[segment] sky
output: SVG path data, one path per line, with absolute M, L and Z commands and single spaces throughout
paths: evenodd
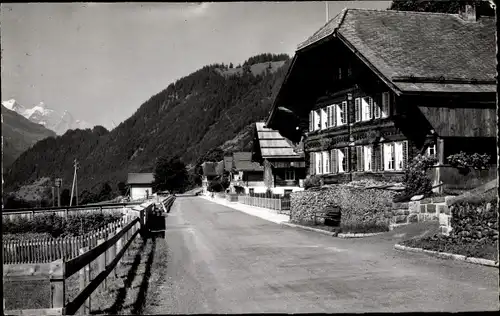
M 250 57 L 262 53 L 287 53 L 292 57 L 298 44 L 306 39 L 326 23 L 326 2 L 308 2 L 139 3 L 35 3 L 1 4 L 0 22 L 2 55 L 1 64 L 1 100 L 14 99 L 25 107 L 32 107 L 43 101 L 48 107 L 60 112 L 67 110 L 76 118 L 111 129 L 132 115 L 144 102 L 170 84 L 206 65 L 215 63 L 240 64 Z M 330 20 L 345 7 L 354 8 L 387 9 L 392 1 L 330 1 L 328 6 Z

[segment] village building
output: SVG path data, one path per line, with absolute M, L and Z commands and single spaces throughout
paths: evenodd
M 127 182 L 127 186 L 129 187 L 130 197 L 131 200 L 136 200 L 143 199 L 147 198 L 152 195 L 153 191 L 154 173 L 128 173 Z
M 495 18 L 478 16 L 473 6 L 463 4 L 460 14 L 452 14 L 359 9 L 345 9 L 299 46 L 275 101 L 266 125 L 295 143 L 303 142 L 309 175 L 320 175 L 325 183 L 337 183 L 367 178 L 400 182 L 409 161 L 418 154 L 435 155 L 439 162 L 433 172 L 434 184 L 467 181 L 447 164 L 446 157 L 461 151 L 496 155 L 495 96 L 496 89 L 495 30 Z M 488 178 L 495 177 L 496 167 L 482 175 Z
M 202 189 L 204 194 L 209 194 L 209 188 L 210 182 L 219 179 L 223 175 L 224 169 L 224 161 L 219 161 L 221 162 L 205 162 L 201 164 L 203 174 L 202 179 Z
M 247 194 L 258 193 L 265 193 L 266 189 L 264 182 L 264 169 L 262 165 L 252 161 L 252 152 L 235 152 L 230 156 L 224 157 L 225 165 L 225 170 L 229 172 L 231 181 L 230 186 L 230 192 L 235 193 L 243 193 Z
M 274 194 L 286 195 L 292 192 L 303 190 L 303 182 L 306 175 L 306 171 L 303 151 L 300 143 L 297 147 L 277 131 L 266 127 L 264 122 L 255 123 L 252 154 L 252 160 L 264 166 L 264 182 L 265 190 L 269 189 Z

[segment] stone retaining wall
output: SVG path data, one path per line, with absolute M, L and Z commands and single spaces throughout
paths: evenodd
M 393 216 L 391 220 L 391 226 L 393 227 L 412 223 L 428 221 L 439 221 L 442 234 L 448 234 L 451 229 L 450 219 L 451 217 L 449 208 L 447 205 L 447 201 L 453 197 L 447 196 L 445 197 L 436 197 L 426 198 L 419 201 L 413 201 L 402 203 L 393 203 L 392 206 Z
M 450 205 L 451 217 L 451 225 L 452 229 L 450 235 L 455 238 L 458 238 L 464 241 L 479 240 L 485 238 L 494 240 L 498 240 L 497 211 L 497 203 L 495 202 L 482 203 L 477 205 L 464 202 Z
M 341 209 L 341 220 L 342 224 L 358 224 L 371 223 L 389 225 L 392 215 L 392 202 L 395 192 L 390 190 L 356 188 L 343 185 L 333 185 L 326 188 L 291 193 L 291 202 L 290 221 L 295 223 L 310 222 L 314 221 L 314 212 L 323 210 L 328 205 L 332 203 L 337 204 Z

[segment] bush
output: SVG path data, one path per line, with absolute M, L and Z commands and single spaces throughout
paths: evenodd
M 344 233 L 373 233 L 384 232 L 389 231 L 389 225 L 385 223 L 367 222 L 363 223 L 341 223 L 341 232 Z
M 310 188 L 316 188 L 321 186 L 321 177 L 317 175 L 313 175 L 306 178 L 304 182 L 304 187 L 306 190 Z
M 447 159 L 450 164 L 455 167 L 459 169 L 467 169 L 484 170 L 488 168 L 488 165 L 491 159 L 491 156 L 487 154 L 480 154 L 478 153 L 468 154 L 462 151 L 460 153 L 448 156 Z
M 18 218 L 14 220 L 2 220 L 2 228 L 3 234 L 26 234 L 30 233 L 43 234 L 50 234 L 53 238 L 68 236 L 76 236 L 86 233 L 104 226 L 121 218 L 122 214 L 118 212 L 116 213 L 78 213 L 73 215 L 69 215 L 67 219 L 54 213 L 41 214 L 35 215 L 34 219 Z
M 422 155 L 417 155 L 406 168 L 403 182 L 405 186 L 405 190 L 394 197 L 394 202 L 402 202 L 409 201 L 413 196 L 418 195 L 430 196 L 432 193 L 432 181 L 427 174 L 427 172 L 438 160 L 434 157 Z

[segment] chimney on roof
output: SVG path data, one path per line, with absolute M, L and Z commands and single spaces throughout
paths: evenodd
M 476 5 L 471 2 L 470 3 L 464 2 L 460 4 L 459 15 L 462 19 L 469 22 L 473 22 L 477 21 L 478 18 L 477 9 Z

